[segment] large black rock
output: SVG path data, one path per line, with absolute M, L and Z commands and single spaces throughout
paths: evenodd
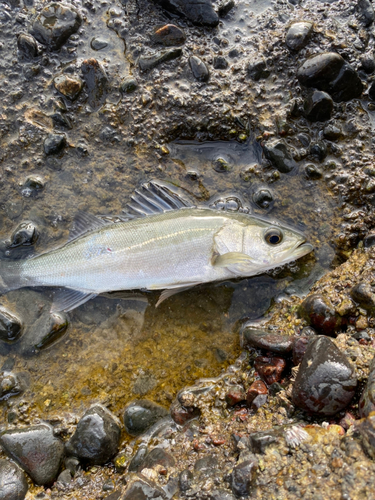
M 153 0 L 154 2 L 171 12 L 181 14 L 185 16 L 195 24 L 213 27 L 217 26 L 219 22 L 219 17 L 213 8 L 211 0 Z
M 323 415 L 334 415 L 349 404 L 354 395 L 357 384 L 357 380 L 354 368 L 346 357 L 328 337 L 319 336 L 309 344 L 300 366 L 293 388 L 292 397 L 293 403 L 297 406 L 311 413 Z

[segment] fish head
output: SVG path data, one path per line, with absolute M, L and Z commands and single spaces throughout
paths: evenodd
M 285 264 L 298 259 L 309 253 L 313 250 L 313 246 L 306 242 L 305 236 L 300 232 L 285 226 L 268 223 L 264 221 L 253 221 L 254 222 L 244 227 L 243 240 L 243 252 L 251 258 L 256 263 L 259 270 L 268 270 Z

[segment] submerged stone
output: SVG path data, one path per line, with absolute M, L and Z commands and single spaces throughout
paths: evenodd
M 195 79 L 201 82 L 207 82 L 209 79 L 209 71 L 206 65 L 201 59 L 196 56 L 192 56 L 189 58 L 189 62 L 191 70 Z
M 54 78 L 54 85 L 56 89 L 63 95 L 69 99 L 73 101 L 77 98 L 80 93 L 82 89 L 82 85 L 83 85 L 82 81 L 78 76 L 62 74 Z
M 13 342 L 17 340 L 20 336 L 22 332 L 22 328 L 23 326 L 21 320 L 11 312 L 2 307 L 0 310 L 0 340 L 7 342 Z
M 270 75 L 270 71 L 267 68 L 267 67 L 266 63 L 264 59 L 259 59 L 250 62 L 247 67 L 247 73 L 248 77 L 255 81 L 266 78 Z
M 133 436 L 138 436 L 147 430 L 159 420 L 169 415 L 168 411 L 160 405 L 144 399 L 142 400 L 138 400 L 131 403 L 127 406 L 124 412 L 124 423 L 127 433 Z
M 258 330 L 251 328 L 244 328 L 243 332 L 243 336 L 244 342 L 246 346 L 251 347 L 262 349 L 273 352 L 279 354 L 284 354 L 288 353 L 292 351 L 295 337 L 293 336 L 282 335 L 266 331 Z
M 64 446 L 62 442 L 53 435 L 53 429 L 50 425 L 44 424 L 6 431 L 0 437 L 0 444 L 8 456 L 15 460 L 30 476 L 37 485 L 48 485 L 52 483 L 56 477 L 63 457 Z
M 167 452 L 161 447 L 156 447 L 149 452 L 141 464 L 140 469 L 144 468 L 151 469 L 158 465 L 160 465 L 166 468 L 174 467 L 176 463 L 172 455 Z
M 374 20 L 374 9 L 372 4 L 370 0 L 358 0 L 357 7 L 359 18 L 362 23 L 366 26 L 368 26 L 372 24 Z
M 296 22 L 291 25 L 287 33 L 286 38 L 286 44 L 288 48 L 294 51 L 298 51 L 305 47 L 310 37 L 313 27 L 313 23 L 308 21 L 299 21 L 301 22 Z
M 293 387 L 292 398 L 294 404 L 300 408 L 308 412 L 323 415 L 333 415 L 345 408 L 353 398 L 357 384 L 357 380 L 354 368 L 346 357 L 328 337 L 320 336 L 311 342 L 308 347 L 302 361 Z
M 0 400 L 6 400 L 10 397 L 17 395 L 21 392 L 21 386 L 19 381 L 16 375 L 10 372 L 0 372 Z
M 181 45 L 185 43 L 186 39 L 186 35 L 182 29 L 172 24 L 167 24 L 155 30 L 152 36 L 152 41 L 155 43 L 159 43 L 165 46 Z
M 266 209 L 270 207 L 274 200 L 274 198 L 270 190 L 262 188 L 262 189 L 257 190 L 253 195 L 253 200 L 254 202 L 259 208 Z
M 50 314 L 49 319 L 41 330 L 36 339 L 35 346 L 38 349 L 42 349 L 47 347 L 54 343 L 63 336 L 66 331 L 68 327 L 68 321 L 67 317 L 64 313 L 56 312 Z
M 355 285 L 352 289 L 350 293 L 351 298 L 365 310 L 371 313 L 375 312 L 375 294 L 370 284 L 365 282 L 362 282 Z
M 135 91 L 138 87 L 138 83 L 136 79 L 132 77 L 127 77 L 129 78 L 126 78 L 122 84 L 121 83 L 120 90 L 124 93 L 131 93 Z
M 153 1 L 169 11 L 185 16 L 195 24 L 208 26 L 211 27 L 215 27 L 219 23 L 219 19 L 218 15 L 213 8 L 211 0 L 153 0 Z
M 35 39 L 32 35 L 22 33 L 18 36 L 17 41 L 17 45 L 20 55 L 25 59 L 31 59 L 37 56 L 38 49 L 37 48 L 37 43 Z
M 304 111 L 305 117 L 309 120 L 313 122 L 320 121 L 326 121 L 330 119 L 333 111 L 333 101 L 329 94 L 325 92 L 319 91 L 315 91 L 307 97 L 304 103 Z
M 259 396 L 267 396 L 268 392 L 267 388 L 263 381 L 259 380 L 255 380 L 250 386 L 247 392 L 246 399 L 247 406 L 250 407 L 255 399 Z
M 182 56 L 182 50 L 178 48 L 170 49 L 158 52 L 150 56 L 141 56 L 138 61 L 139 66 L 142 71 L 147 71 L 153 69 L 163 63 L 170 61 Z
M 250 495 L 253 485 L 255 485 L 256 475 L 256 471 L 258 464 L 257 460 L 255 459 L 246 460 L 240 463 L 233 468 L 230 479 L 232 490 L 237 497 L 241 497 Z
M 279 172 L 284 173 L 289 173 L 295 168 L 296 164 L 289 150 L 286 145 L 282 142 L 276 142 L 271 144 L 263 145 L 263 149 L 266 157 Z
M 49 134 L 44 141 L 44 151 L 46 155 L 59 154 L 57 153 L 61 152 L 66 145 L 66 136 L 63 134 Z
M 88 102 L 91 107 L 96 108 L 100 106 L 104 101 L 106 97 L 108 89 L 109 84 L 107 76 L 105 71 L 101 64 L 95 59 L 91 58 L 83 61 L 81 67 L 81 68 L 86 85 L 88 93 Z
M 98 51 L 103 49 L 108 46 L 108 42 L 107 40 L 100 37 L 95 37 L 91 40 L 90 45 L 93 50 L 94 50 Z
M 32 221 L 26 221 L 19 224 L 12 234 L 10 241 L 10 247 L 14 248 L 21 246 L 30 246 L 35 244 L 39 237 L 39 232 L 37 227 Z
M 327 335 L 334 335 L 341 324 L 341 318 L 335 311 L 331 304 L 320 294 L 314 294 L 307 297 L 301 304 L 299 308 L 299 315 L 304 319 L 314 328 L 320 333 Z
M 0 459 L 0 500 L 24 500 L 25 497 L 28 490 L 28 484 L 24 473 L 13 463 L 9 461 L 4 459 Z
M 139 476 L 135 475 L 129 482 L 123 495 L 120 500 L 163 500 L 167 498 L 165 492 L 154 483 L 148 479 L 143 476 Z
M 82 461 L 91 464 L 102 465 L 114 456 L 118 451 L 121 432 L 120 423 L 116 417 L 111 412 L 101 405 L 96 405 L 88 410 L 81 419 L 78 424 L 75 432 L 66 445 L 66 452 L 70 455 L 77 457 Z
M 286 367 L 286 362 L 283 358 L 275 357 L 258 356 L 255 360 L 254 366 L 260 377 L 269 385 L 270 385 L 281 380 L 283 371 Z
M 218 9 L 218 11 L 219 17 L 223 18 L 224 17 L 235 7 L 235 3 L 234 0 L 224 0 L 219 4 Z
M 45 7 L 37 17 L 32 26 L 32 33 L 37 40 L 41 43 L 48 46 L 52 50 L 57 50 L 61 48 L 71 35 L 77 32 L 82 23 L 82 19 L 78 11 L 73 8 L 63 4 L 57 3 L 51 3 Z
M 299 82 L 303 85 L 310 88 L 315 88 L 322 91 L 328 92 L 336 102 L 347 101 L 361 96 L 363 89 L 363 85 L 359 77 L 353 68 L 337 53 L 330 52 L 328 53 L 322 53 L 311 57 L 305 61 L 299 69 L 297 75 Z
M 373 459 L 375 459 L 375 415 L 371 415 L 366 418 L 358 422 L 357 422 L 355 426 L 361 437 L 362 442 L 365 449 L 369 456 Z

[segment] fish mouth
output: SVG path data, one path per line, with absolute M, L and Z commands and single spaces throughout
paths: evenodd
M 300 243 L 294 250 L 293 253 L 293 257 L 296 258 L 300 258 L 306 255 L 314 250 L 313 246 L 311 244 L 304 241 L 305 242 Z

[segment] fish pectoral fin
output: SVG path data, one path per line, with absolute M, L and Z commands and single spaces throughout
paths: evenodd
M 254 264 L 254 261 L 247 255 L 241 252 L 230 252 L 220 255 L 214 256 L 213 261 L 213 266 L 218 267 L 227 267 L 235 265 L 240 265 L 242 266 L 248 264 Z
M 66 312 L 70 311 L 83 304 L 94 297 L 98 294 L 93 293 L 89 293 L 67 288 L 63 288 L 55 291 L 53 301 L 51 308 L 51 312 Z
M 181 292 L 188 290 L 197 284 L 192 284 L 194 285 L 182 286 L 178 287 L 169 289 L 166 289 L 162 291 L 158 300 L 155 306 L 156 307 L 158 307 L 163 301 L 172 296 Z

